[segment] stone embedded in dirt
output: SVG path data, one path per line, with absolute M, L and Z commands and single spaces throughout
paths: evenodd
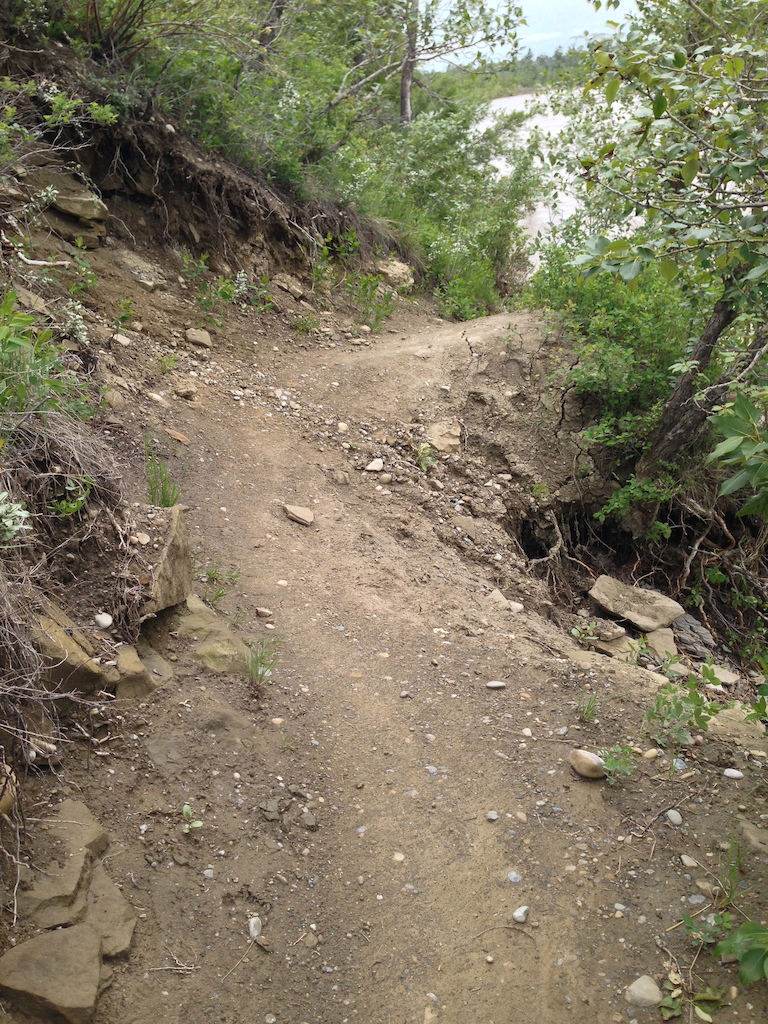
M 196 637 L 197 641 L 190 657 L 216 673 L 228 673 L 245 674 L 248 649 L 239 637 L 225 624 L 223 620 L 196 595 L 189 594 L 184 606 L 180 607 L 173 623 L 182 637 Z
M 486 688 L 493 690 L 501 690 L 506 688 L 506 682 L 499 680 L 491 680 L 486 683 Z
M 259 916 L 255 916 L 249 919 L 248 926 L 249 936 L 252 942 L 262 934 L 262 922 Z
M 411 266 L 397 259 L 391 258 L 378 261 L 376 265 L 377 272 L 383 278 L 383 282 L 400 293 L 406 293 L 414 287 L 414 272 Z
M 314 521 L 314 514 L 309 508 L 292 505 L 284 505 L 284 510 L 288 519 L 299 524 L 307 527 L 312 525 Z
M 605 643 L 609 643 L 626 636 L 626 632 L 625 628 L 614 622 L 603 620 L 597 624 L 596 632 L 599 639 Z
M 154 567 L 150 598 L 142 607 L 141 612 L 143 616 L 155 614 L 167 608 L 181 604 L 190 592 L 192 585 L 192 560 L 184 511 L 182 505 L 175 505 L 169 510 L 170 518 L 166 531 L 165 541 L 157 563 Z
M 707 658 L 711 650 L 715 645 L 715 640 L 710 631 L 693 616 L 687 613 L 672 621 L 672 625 L 676 631 L 678 643 L 691 655 L 702 660 Z
M 761 751 L 763 756 L 768 755 L 768 736 L 762 723 L 758 721 L 745 721 L 745 717 L 752 709 L 742 704 L 736 704 L 731 707 L 723 708 L 709 721 L 707 732 L 709 738 L 733 743 L 742 748 L 748 750 L 755 749 Z
M 392 474 L 388 473 L 382 473 L 379 478 L 380 482 L 383 484 L 388 484 L 392 482 L 393 478 Z
M 458 453 L 461 449 L 461 425 L 457 419 L 434 422 L 427 429 L 427 434 L 433 447 L 440 452 L 449 453 Z
M 600 639 L 591 641 L 592 646 L 600 652 L 625 663 L 631 663 L 635 662 L 637 656 L 638 646 L 637 642 L 632 642 L 625 634 L 607 642 Z
M 94 866 L 90 885 L 88 890 L 85 921 L 102 938 L 102 955 L 109 957 L 122 956 L 129 951 L 136 923 L 136 918 L 132 908 L 115 884 L 108 875 L 102 864 L 98 863 Z
M 681 815 L 678 811 L 674 809 L 669 809 L 665 815 L 669 823 L 675 826 L 681 825 L 683 820 Z
M 569 762 L 572 768 L 580 775 L 585 778 L 598 779 L 605 777 L 605 763 L 602 758 L 598 755 L 586 750 L 580 749 L 573 749 L 569 755 Z
M 209 332 L 204 329 L 190 328 L 185 331 L 185 337 L 187 342 L 192 345 L 208 349 L 213 349 L 213 343 Z
M 500 590 L 494 589 L 485 599 L 487 603 L 505 610 L 509 610 L 510 603 Z
M 120 679 L 117 685 L 117 697 L 121 699 L 145 697 L 156 689 L 157 683 L 141 659 L 136 649 L 128 645 L 124 645 L 118 649 L 116 657 L 117 669 L 120 675 Z
M 265 607 L 258 607 L 254 610 L 258 618 L 271 618 L 273 614 L 271 610 Z
M 180 398 L 187 401 L 193 400 L 198 392 L 198 388 L 192 385 L 176 387 L 175 394 Z
M 634 1007 L 648 1008 L 656 1006 L 664 996 L 652 977 L 646 975 L 639 978 L 626 988 L 624 995 L 627 1002 Z
M 739 674 L 726 666 L 713 664 L 711 669 L 717 681 L 722 685 L 727 687 L 731 687 L 735 686 L 739 683 L 741 678 Z
M 49 1020 L 53 1017 L 64 1020 L 70 1024 L 88 1024 L 93 1014 L 101 985 L 101 938 L 86 922 L 67 928 L 40 934 L 12 948 L 0 958 L 0 990 L 13 997 L 22 1009 Z
M 650 631 L 646 633 L 646 638 L 650 652 L 659 662 L 677 656 L 678 652 L 675 642 L 675 638 L 673 630 L 668 627 L 663 627 L 658 629 Z
M 342 434 L 349 433 L 349 425 L 344 422 L 337 422 L 337 431 Z
M 143 546 L 148 545 L 151 541 L 151 537 L 147 533 L 139 531 L 135 534 L 137 543 Z
M 97 661 L 97 651 L 90 638 L 85 635 L 64 611 L 50 600 L 46 600 L 43 614 L 39 616 L 33 631 L 33 642 L 43 658 L 47 678 L 52 682 L 68 690 L 75 690 L 84 695 L 88 696 L 109 686 L 109 672 Z
M 383 459 L 379 458 L 375 458 L 365 467 L 365 471 L 373 473 L 379 473 L 383 470 L 384 466 Z
M 496 822 L 499 818 L 499 813 L 494 810 L 489 810 L 486 815 L 486 819 L 491 822 Z
M 528 917 L 530 908 L 526 905 L 524 905 L 515 910 L 512 915 L 513 920 L 517 923 L 525 923 Z
M 132 346 L 132 340 L 125 335 L 118 333 L 112 335 L 110 340 L 125 348 Z
M 675 619 L 684 614 L 684 610 L 679 603 L 657 592 L 627 585 L 607 575 L 601 575 L 588 593 L 599 605 L 618 617 L 626 619 L 639 629 L 645 632 L 669 626 Z
M 305 292 L 303 287 L 296 277 L 290 274 L 284 273 L 278 273 L 271 278 L 270 283 L 290 294 L 297 302 L 304 298 Z
M 699 866 L 697 861 L 693 858 L 687 855 L 683 854 L 680 858 L 682 865 L 687 868 L 695 868 Z
M 514 884 L 519 884 L 522 880 L 522 875 L 518 872 L 514 870 L 507 871 L 507 877 L 508 881 Z
M 734 780 L 739 780 L 744 778 L 744 774 L 740 771 L 736 769 L 728 768 L 723 771 L 724 777 Z
M 524 609 L 524 604 L 510 600 L 508 603 L 509 610 L 514 614 L 520 614 Z
M 113 617 L 108 613 L 102 612 L 95 615 L 93 620 L 97 628 L 106 629 L 113 625 Z
M 80 919 L 85 913 L 85 896 L 91 879 L 94 859 L 104 853 L 108 844 L 107 832 L 82 802 L 66 799 L 56 809 L 55 816 L 45 821 L 51 838 L 61 846 L 63 858 L 55 870 L 48 869 L 34 876 L 34 883 L 29 889 L 19 889 L 17 896 L 19 913 L 26 917 L 33 917 L 38 927 L 48 928 L 71 924 Z
M 309 812 L 304 812 L 301 816 L 299 820 L 308 830 L 315 831 L 318 829 L 318 823 L 316 817 Z
M 643 758 L 647 760 L 654 760 L 660 756 L 660 751 L 656 748 L 650 748 L 643 753 Z
M 522 823 L 526 824 L 528 820 L 526 812 L 521 811 L 516 811 L 515 814 L 515 818 Z

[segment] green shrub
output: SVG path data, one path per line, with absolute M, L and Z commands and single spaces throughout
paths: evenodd
M 623 433 L 623 441 L 636 443 L 652 428 L 656 409 L 671 390 L 673 365 L 683 357 L 690 338 L 696 334 L 700 319 L 687 298 L 675 284 L 664 281 L 660 274 L 651 270 L 629 284 L 606 273 L 587 279 L 570 263 L 571 255 L 566 247 L 554 245 L 545 250 L 543 264 L 533 276 L 527 290 L 527 300 L 533 307 L 547 307 L 560 313 L 565 328 L 571 332 L 576 343 L 579 362 L 566 374 L 566 380 L 585 401 L 594 404 L 598 426 L 591 440 L 606 443 L 617 428 Z

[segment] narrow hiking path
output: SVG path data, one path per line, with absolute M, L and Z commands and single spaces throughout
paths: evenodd
M 716 867 L 729 807 L 713 808 L 706 775 L 680 781 L 648 764 L 620 793 L 574 776 L 566 761 L 572 746 L 609 744 L 634 735 L 652 689 L 647 671 L 576 650 L 514 537 L 506 529 L 536 467 L 556 484 L 571 475 L 558 395 L 539 383 L 542 367 L 557 342 L 530 314 L 503 315 L 468 324 L 424 323 L 382 334 L 367 348 L 305 350 L 271 346 L 256 368 L 238 351 L 188 363 L 198 388 L 196 406 L 178 405 L 158 420 L 188 437 L 184 491 L 202 578 L 206 561 L 233 577 L 221 606 L 234 619 L 238 609 L 270 609 L 244 629 L 251 637 L 283 637 L 281 661 L 259 695 L 242 677 L 206 674 L 185 659 L 185 642 L 171 621 L 159 620 L 149 639 L 176 667 L 176 677 L 140 704 L 121 708 L 125 742 L 119 756 L 90 765 L 75 781 L 113 836 L 108 868 L 140 915 L 136 945 L 97 1008 L 97 1022 L 228 1022 L 411 1024 L 554 1024 L 567 1017 L 580 1024 L 626 1020 L 625 986 L 643 974 L 661 975 L 690 944 L 675 926 L 698 888 L 678 859 L 684 852 Z M 458 450 L 430 466 L 422 437 L 459 420 Z M 599 722 L 580 722 L 577 702 L 590 691 L 600 698 Z M 204 823 L 193 835 L 181 836 L 178 811 L 188 801 Z M 249 942 L 248 920 L 260 915 L 266 949 Z M 285 504 L 311 509 L 310 527 L 287 519 Z M 685 824 L 677 830 L 660 817 L 668 807 L 681 807 Z M 489 597 L 498 586 L 523 609 L 515 613 Z M 524 905 L 530 908 L 523 924 L 512 917 Z

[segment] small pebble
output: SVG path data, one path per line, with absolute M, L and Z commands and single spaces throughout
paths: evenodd
M 248 923 L 249 937 L 253 941 L 262 934 L 262 923 L 260 917 L 255 916 L 250 919 Z
M 683 820 L 681 814 L 677 810 L 671 809 L 667 811 L 665 816 L 670 824 L 677 826 L 681 825 Z
M 213 869 L 205 869 L 202 873 L 204 878 L 207 880 L 213 880 L 214 876 L 214 872 Z
M 735 780 L 739 780 L 744 778 L 744 774 L 740 771 L 736 769 L 728 768 L 723 771 L 724 777 Z
M 530 907 L 525 905 L 518 908 L 514 911 L 512 916 L 514 921 L 521 924 L 525 923 L 528 917 Z
M 491 680 L 486 683 L 486 688 L 493 690 L 500 690 L 506 688 L 506 684 L 504 681 L 496 680 Z
M 511 870 L 507 873 L 507 878 L 511 883 L 516 884 L 520 883 L 522 881 L 522 877 L 517 871 Z
M 695 868 L 699 866 L 697 861 L 693 858 L 687 855 L 681 855 L 680 860 L 684 867 L 691 868 Z
M 659 750 L 655 748 L 651 748 L 643 753 L 643 758 L 649 760 L 656 759 L 659 755 Z
M 499 814 L 496 810 L 491 810 L 487 812 L 486 817 L 487 820 L 493 822 L 499 820 Z
M 486 957 L 486 962 L 490 964 L 494 963 L 494 957 L 490 955 Z
M 516 811 L 515 814 L 515 818 L 519 821 L 523 823 L 527 823 L 527 814 L 522 811 Z
M 95 615 L 93 620 L 97 627 L 104 629 L 109 628 L 113 623 L 113 617 L 108 613 L 102 612 Z

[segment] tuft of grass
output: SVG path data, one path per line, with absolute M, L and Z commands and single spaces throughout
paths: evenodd
M 599 706 L 596 694 L 583 694 L 578 703 L 578 712 L 580 720 L 585 723 L 591 724 L 595 722 L 597 714 L 599 710 Z
M 270 679 L 278 662 L 284 642 L 281 637 L 263 638 L 252 645 L 246 657 L 246 669 L 249 681 L 252 685 L 259 687 Z
M 150 502 L 156 506 L 167 508 L 177 505 L 180 495 L 180 488 L 170 479 L 170 470 L 167 464 L 159 458 L 152 447 L 149 437 L 145 435 L 144 448 L 145 474 L 148 486 Z

